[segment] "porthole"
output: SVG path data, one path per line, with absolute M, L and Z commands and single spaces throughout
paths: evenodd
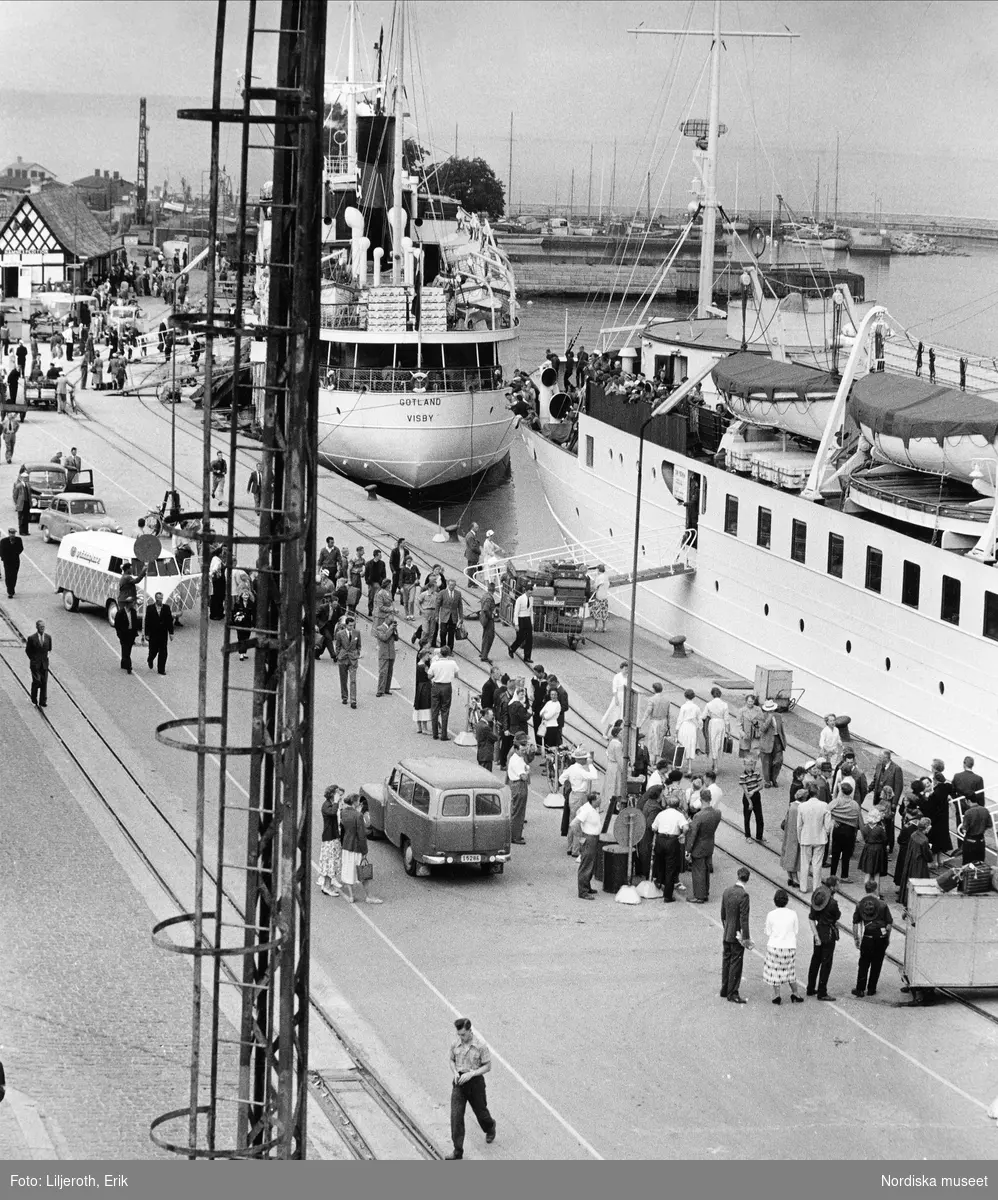
M 608 451 L 609 458 L 612 463 L 613 457 L 613 452 L 611 447 Z
M 885 669 L 889 672 L 891 669 L 891 661 L 890 657 L 885 657 Z
M 653 479 L 657 478 L 657 471 L 655 467 L 652 468 L 652 473 Z
M 618 460 L 620 465 L 624 464 L 623 463 L 623 454 L 619 452 L 618 456 Z
M 764 606 L 764 615 L 768 617 L 770 612 L 770 607 L 767 602 Z
M 945 685 L 943 681 L 940 681 L 938 685 L 940 694 L 941 695 L 945 694 Z
M 846 653 L 851 655 L 852 646 L 850 640 L 847 640 L 845 644 Z
M 719 583 L 716 579 L 714 584 L 715 588 L 715 592 L 719 592 Z
M 609 529 L 609 534 L 612 539 L 613 535 L 614 537 L 612 528 Z
M 577 517 L 580 517 L 580 512 L 578 507 L 575 508 L 577 509 L 575 509 Z
M 804 633 L 805 627 L 805 623 L 803 619 L 799 619 L 799 629 L 801 633 Z

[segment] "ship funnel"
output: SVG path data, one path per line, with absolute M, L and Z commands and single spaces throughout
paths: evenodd
M 382 262 L 384 254 L 383 248 L 377 247 L 373 253 L 374 262 L 373 271 L 373 286 L 378 288 L 381 284 L 381 278 Z
M 546 366 L 541 370 L 538 393 L 539 416 L 542 425 L 548 425 L 562 420 L 570 407 L 571 401 L 567 394 L 558 390 L 558 373 L 552 366 Z

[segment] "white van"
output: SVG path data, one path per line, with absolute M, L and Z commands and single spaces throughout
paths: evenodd
M 131 563 L 133 574 L 138 575 L 144 566 L 134 555 L 134 539 L 115 533 L 100 531 L 85 531 L 65 536 L 59 544 L 55 577 L 56 591 L 62 594 L 65 610 L 75 613 L 81 602 L 102 608 L 112 626 L 118 608 L 117 597 L 125 563 Z M 200 609 L 200 577 L 183 574 L 172 550 L 165 546 L 158 559 L 149 566 L 144 577 L 137 584 L 137 611 L 142 614 L 146 604 L 160 591 L 176 617 Z

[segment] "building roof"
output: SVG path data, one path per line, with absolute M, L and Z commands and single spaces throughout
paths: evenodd
M 117 191 L 129 191 L 135 188 L 135 184 L 123 178 L 113 178 L 97 173 L 73 181 L 73 186 L 84 190 Z
M 68 187 L 50 187 L 43 191 L 24 196 L 0 230 L 0 235 L 14 221 L 23 220 L 27 210 L 33 209 L 65 251 L 84 261 L 107 255 L 110 249 L 108 233 L 95 218 L 78 191 Z
M 19 159 L 16 161 L 8 164 L 0 169 L 0 175 L 5 176 L 10 172 L 29 172 L 33 169 L 39 169 L 51 178 L 55 178 L 55 173 L 41 164 L 36 162 L 26 162 Z

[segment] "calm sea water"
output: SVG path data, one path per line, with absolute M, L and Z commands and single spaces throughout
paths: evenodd
M 967 243 L 966 256 L 935 256 L 849 259 L 848 254 L 826 255 L 826 262 L 860 272 L 866 279 L 866 299 L 882 302 L 896 319 L 927 345 L 947 345 L 980 357 L 998 358 L 998 245 Z M 512 448 L 512 476 L 508 482 L 480 489 L 475 495 L 442 508 L 444 525 L 460 521 L 463 528 L 477 519 L 483 531 L 494 528 L 498 542 L 510 553 L 558 546 L 560 537 L 547 508 L 534 465 L 518 437 Z M 592 350 L 601 327 L 634 324 L 643 312 L 631 304 L 536 299 L 521 309 L 520 357 L 523 368 L 532 369 L 542 361 L 549 346 L 561 354 L 567 322 L 568 338 Z M 654 304 L 643 319 L 682 315 L 677 307 L 664 302 Z M 437 509 L 419 510 L 435 521 Z

